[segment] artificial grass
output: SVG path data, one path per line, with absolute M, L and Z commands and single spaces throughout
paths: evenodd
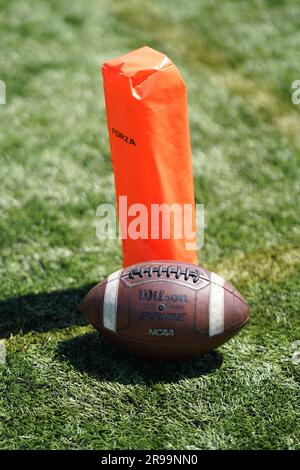
M 5 365 L 0 364 L 0 449 L 105 449 L 109 448 L 184 449 L 299 449 L 299 364 L 292 360 L 295 340 L 300 339 L 299 304 L 299 176 L 300 171 L 299 108 L 291 103 L 291 83 L 299 77 L 297 57 L 300 46 L 299 19 L 296 0 L 276 1 L 251 0 L 247 2 L 189 1 L 181 2 L 95 1 L 1 1 L 0 79 L 6 81 L 7 105 L 0 105 L 0 247 L 0 337 L 5 339 L 7 357 Z M 165 52 L 179 67 L 188 87 L 196 201 L 205 204 L 206 228 L 204 249 L 199 253 L 201 264 L 223 275 L 237 286 L 249 302 L 251 321 L 247 329 L 216 352 L 195 360 L 176 364 L 150 363 L 121 353 L 102 339 L 86 324 L 78 306 L 88 288 L 121 265 L 120 243 L 114 241 L 100 242 L 96 237 L 96 208 L 100 203 L 115 201 L 99 66 L 103 61 L 145 44 Z

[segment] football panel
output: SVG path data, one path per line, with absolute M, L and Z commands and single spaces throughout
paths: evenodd
M 225 307 L 224 324 L 224 330 L 227 331 L 234 327 L 235 324 L 236 326 L 236 310 L 234 300 L 234 295 L 230 292 L 229 291 L 224 289 L 224 303 Z
M 195 317 L 196 317 L 195 324 L 196 331 L 202 335 L 208 336 L 209 332 L 209 299 L 210 289 L 209 285 L 202 289 L 201 289 L 196 292 L 196 296 Z
M 244 324 L 248 321 L 249 317 L 249 308 L 245 301 L 244 300 L 243 301 L 241 296 L 238 297 L 234 295 L 233 300 L 235 312 L 234 322 L 235 322 L 233 326 L 234 328 Z
M 165 342 L 183 341 L 191 339 L 191 335 L 196 334 L 194 330 L 195 316 L 195 290 L 173 281 L 161 280 L 154 281 L 150 279 L 148 282 L 144 282 L 140 285 L 136 285 L 130 288 L 130 300 L 129 304 L 130 318 L 129 328 L 120 333 L 129 338 L 142 340 L 146 342 L 155 343 L 161 341 L 162 335 Z
M 118 293 L 118 302 L 116 315 L 117 327 L 117 332 L 120 332 L 125 329 L 129 328 L 130 324 L 130 290 L 123 281 L 121 278 Z
M 103 284 L 98 284 L 85 296 L 83 304 L 83 309 L 86 317 L 88 321 L 99 328 L 103 326 L 102 317 L 102 308 L 103 304 L 104 288 Z

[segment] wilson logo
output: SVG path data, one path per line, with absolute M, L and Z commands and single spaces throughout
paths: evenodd
M 148 290 L 144 289 L 140 289 L 139 292 L 139 300 L 142 301 L 170 301 L 175 302 L 188 303 L 188 300 L 187 295 L 183 295 L 171 294 L 173 295 L 166 294 L 164 290 L 160 290 L 158 291 L 150 289 Z
M 174 329 L 170 329 L 164 328 L 166 329 L 149 328 L 148 331 L 148 335 L 151 336 L 175 336 L 175 331 Z
M 136 146 L 136 144 L 133 138 L 130 138 L 119 131 L 117 129 L 113 128 L 112 129 L 112 133 L 118 138 L 122 139 L 122 140 L 130 145 L 132 145 Z

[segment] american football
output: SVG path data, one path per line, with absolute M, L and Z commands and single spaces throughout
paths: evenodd
M 204 354 L 220 346 L 236 334 L 248 322 L 248 305 L 236 289 L 222 277 L 201 267 L 174 261 L 152 261 L 137 264 L 112 273 L 103 282 L 96 285 L 87 295 L 84 300 L 83 308 L 88 321 L 104 336 L 120 347 L 143 357 L 167 360 L 182 359 Z

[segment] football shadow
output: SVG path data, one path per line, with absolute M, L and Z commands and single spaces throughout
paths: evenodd
M 96 332 L 85 334 L 59 343 L 57 353 L 59 358 L 66 361 L 82 373 L 86 373 L 102 381 L 106 381 L 115 382 L 123 384 L 151 384 L 159 382 L 166 383 L 177 382 L 185 378 L 197 377 L 211 373 L 222 366 L 223 358 L 222 353 L 214 351 L 201 357 L 189 360 L 179 361 L 169 361 L 145 360 L 128 353 L 122 351 L 110 343 Z
M 31 331 L 42 332 L 66 328 L 75 325 L 82 326 L 88 324 L 81 310 L 81 303 L 85 295 L 93 285 L 93 284 L 76 288 L 36 294 L 30 294 L 0 301 L 0 337 L 4 338 L 21 332 L 25 334 Z
M 98 379 L 126 384 L 142 383 L 149 384 L 157 382 L 175 382 L 187 377 L 195 377 L 211 373 L 222 365 L 223 358 L 221 354 L 215 351 L 202 357 L 186 361 L 180 361 L 172 362 L 143 360 L 135 356 L 121 351 L 96 332 L 92 332 L 59 343 L 57 353 L 60 359 L 69 362 L 73 367 Z M 21 333 L 25 334 L 32 331 L 43 332 L 65 328 L 76 325 L 81 326 L 88 324 L 81 310 L 81 303 L 85 295 L 94 284 L 79 287 L 37 294 L 32 294 L 6 299 L 0 301 L 0 338 L 6 338 Z

